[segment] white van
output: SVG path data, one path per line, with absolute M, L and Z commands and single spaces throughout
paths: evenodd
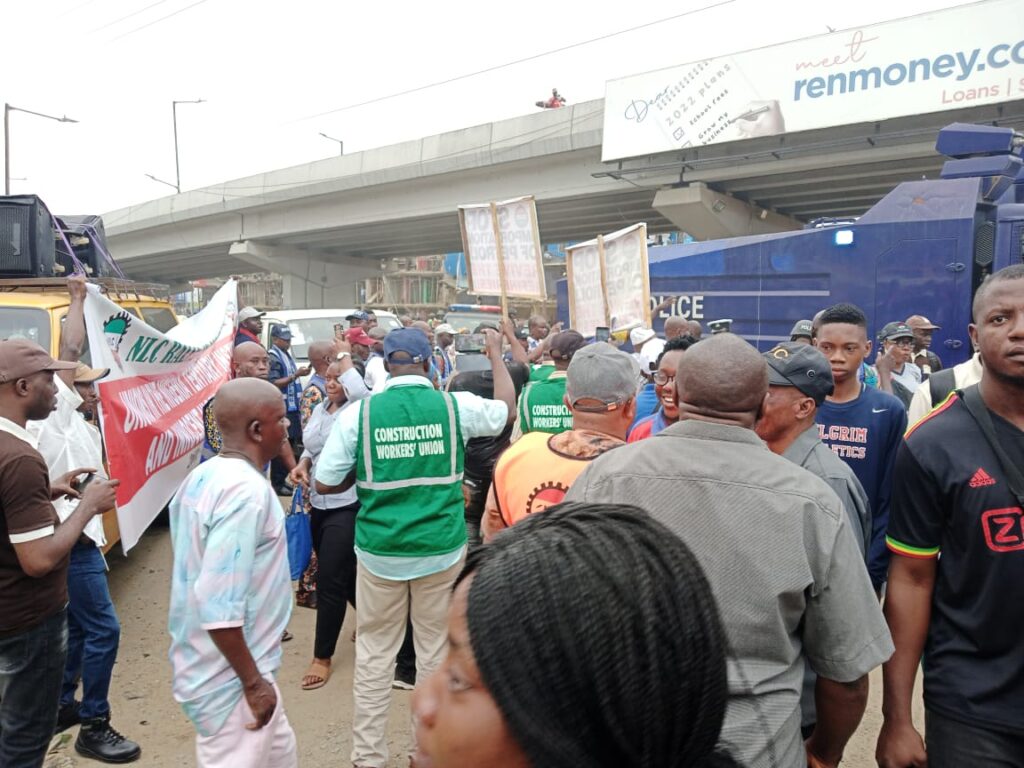
M 270 345 L 270 329 L 273 324 L 287 324 L 292 332 L 291 352 L 300 368 L 308 364 L 308 347 L 311 342 L 321 340 L 332 340 L 334 336 L 334 325 L 340 324 L 347 329 L 349 324 L 345 318 L 359 309 L 343 308 L 339 309 L 313 309 L 268 311 L 263 318 L 263 330 L 261 339 L 265 347 Z M 374 309 L 379 327 L 389 331 L 399 328 L 401 324 L 393 313 Z

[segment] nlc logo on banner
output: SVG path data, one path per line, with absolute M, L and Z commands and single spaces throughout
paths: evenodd
M 131 549 L 198 461 L 198 452 L 203 439 L 202 407 L 228 378 L 237 314 L 236 283 L 228 280 L 203 310 L 164 334 L 107 299 L 96 286 L 89 285 L 85 306 L 85 317 L 93 367 L 110 369 L 110 374 L 97 384 L 103 436 L 110 476 L 121 480 L 117 495 L 117 511 L 123 551 Z

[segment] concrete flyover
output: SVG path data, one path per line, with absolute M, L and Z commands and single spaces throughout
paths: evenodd
M 736 142 L 610 163 L 601 163 L 603 100 L 597 100 L 239 179 L 103 214 L 112 254 L 131 277 L 182 286 L 187 280 L 257 270 L 275 271 L 285 275 L 285 303 L 295 307 L 351 304 L 357 281 L 380 273 L 380 259 L 462 250 L 456 206 L 529 194 L 536 196 L 543 242 L 579 241 L 643 220 L 653 233 L 682 229 L 701 239 L 791 229 L 819 216 L 860 215 L 899 181 L 937 175 L 943 159 L 933 151 L 937 128 L 957 120 L 1024 127 L 1023 101 Z

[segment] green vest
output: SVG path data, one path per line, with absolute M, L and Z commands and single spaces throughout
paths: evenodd
M 552 364 L 547 363 L 543 364 L 539 364 L 532 367 L 530 372 L 529 381 L 545 381 L 558 369 Z
M 466 544 L 462 487 L 464 452 L 457 402 L 450 395 L 425 387 L 410 385 L 392 388 L 361 402 L 356 479 L 357 494 L 361 504 L 356 521 L 355 545 L 361 550 L 379 556 L 424 557 L 449 553 Z
M 556 434 L 573 429 L 572 413 L 564 403 L 566 387 L 566 376 L 560 376 L 540 381 L 532 381 L 527 384 L 520 398 L 519 407 L 520 428 L 522 433 L 541 432 Z

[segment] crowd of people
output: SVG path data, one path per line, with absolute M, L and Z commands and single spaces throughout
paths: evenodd
M 204 408 L 203 462 L 185 480 L 169 508 L 174 555 L 169 622 L 174 695 L 194 725 L 200 766 L 296 766 L 297 746 L 283 698 L 328 685 L 348 605 L 355 615 L 351 764 L 360 768 L 389 766 L 387 729 L 393 688 L 414 688 L 415 768 L 664 766 L 834 768 L 868 707 L 868 674 L 882 666 L 884 719 L 875 754 L 881 768 L 1024 767 L 1024 610 L 1012 591 L 1024 573 L 1024 265 L 991 274 L 973 299 L 972 359 L 946 370 L 930 348 L 935 325 L 921 315 L 881 322 L 873 334 L 862 309 L 841 302 L 795 324 L 789 339 L 762 353 L 720 323 L 703 339 L 701 324 L 671 316 L 661 336 L 646 327 L 630 331 L 630 352 L 535 316 L 521 328 L 510 319 L 477 328 L 485 348 L 457 353 L 453 326 L 411 322 L 386 333 L 363 311 L 308 347 L 309 368 L 295 364 L 288 326 L 272 326 L 270 350 L 261 346 L 262 312 L 242 309 L 232 359 L 232 378 Z M 105 373 L 76 364 L 84 335 L 69 315 L 58 362 L 29 342 L 0 342 L 0 496 L 6 528 L 0 547 L 0 766 L 39 766 L 53 730 L 80 721 L 79 752 L 110 762 L 135 760 L 141 748 L 112 729 L 106 693 L 117 645 L 116 618 L 106 590 L 95 515 L 111 505 L 117 480 L 104 480 L 88 387 Z M 283 644 L 295 602 L 317 610 L 310 666 L 299 681 L 279 678 Z M 289 575 L 284 495 L 309 511 L 314 555 L 295 592 Z M 72 422 L 84 451 L 63 456 L 48 447 L 47 428 L 71 435 Z M 919 734 L 911 716 L 917 667 L 923 667 L 925 730 Z

